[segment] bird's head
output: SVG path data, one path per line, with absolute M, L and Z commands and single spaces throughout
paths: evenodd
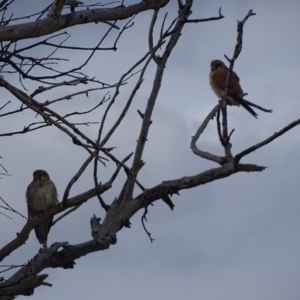
M 34 180 L 39 180 L 50 179 L 49 175 L 46 171 L 42 170 L 36 170 L 35 172 L 34 170 L 33 176 Z
M 225 64 L 220 60 L 213 60 L 210 65 L 211 67 L 211 71 L 216 71 L 221 68 L 225 68 L 223 67 L 227 68 Z

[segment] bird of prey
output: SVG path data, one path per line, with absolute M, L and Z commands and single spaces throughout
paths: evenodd
M 36 170 L 33 174 L 33 181 L 29 185 L 27 189 L 26 196 L 27 201 L 28 213 L 29 218 L 33 218 L 37 215 L 46 211 L 58 203 L 57 195 L 57 191 L 54 183 L 50 179 L 49 175 L 46 171 L 42 170 Z M 53 220 L 53 216 L 50 217 L 38 224 L 35 229 L 36 236 L 40 244 L 43 244 L 46 248 L 47 239 Z
M 225 64 L 220 60 L 213 60 L 211 63 L 211 68 L 209 77 L 211 86 L 216 95 L 221 99 L 225 96 L 226 82 L 229 70 Z M 232 105 L 243 106 L 250 114 L 257 118 L 257 114 L 249 105 L 250 102 L 243 99 L 244 94 L 242 89 L 240 85 L 240 80 L 237 74 L 232 71 L 229 84 L 228 91 L 227 104 Z M 260 109 L 267 112 L 271 112 L 272 110 Z M 252 106 L 259 108 L 258 106 L 252 104 Z

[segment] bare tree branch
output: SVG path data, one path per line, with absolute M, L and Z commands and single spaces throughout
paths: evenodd
M 5 100 L 0 109 L 2 113 L 0 117 L 7 117 L 28 111 L 45 121 L 30 122 L 21 130 L 10 129 L 0 136 L 23 134 L 52 125 L 70 138 L 74 145 L 82 147 L 88 154 L 84 160 L 77 162 L 77 171 L 71 175 L 68 183 L 65 188 L 62 201 L 52 208 L 28 220 L 16 237 L 0 249 L 0 262 L 5 259 L 28 240 L 30 232 L 39 224 L 52 216 L 58 215 L 52 226 L 81 208 L 85 202 L 97 197 L 104 212 L 103 222 L 93 211 L 90 222 L 91 236 L 85 237 L 83 242 L 72 246 L 66 241 L 52 244 L 49 248 L 43 248 L 26 263 L 8 266 L 3 272 L 14 269 L 7 278 L 0 277 L 0 298 L 7 300 L 19 295 L 31 295 L 37 287 L 42 285 L 51 286 L 46 280 L 48 274 L 41 274 L 48 268 L 74 268 L 76 260 L 90 253 L 108 249 L 117 242 L 117 234 L 124 227 L 130 228 L 130 219 L 140 210 L 144 211 L 142 218 L 142 224 L 151 241 L 155 240 L 145 226 L 146 217 L 155 201 L 164 201 L 172 211 L 174 207 L 171 197 L 183 190 L 190 189 L 243 172 L 262 172 L 267 167 L 254 164 L 243 164 L 239 161 L 246 155 L 271 142 L 294 127 L 300 124 L 300 118 L 258 144 L 254 145 L 234 156 L 231 152 L 231 138 L 233 131 L 229 129 L 226 101 L 230 79 L 234 64 L 242 49 L 243 27 L 248 18 L 254 14 L 251 9 L 238 26 L 238 33 L 236 46 L 230 62 L 230 71 L 227 78 L 225 98 L 218 103 L 201 123 L 191 142 L 190 147 L 194 154 L 221 165 L 193 175 L 183 175 L 173 180 L 165 180 L 155 186 L 149 187 L 149 182 L 143 182 L 139 174 L 145 163 L 143 156 L 151 126 L 155 121 L 153 115 L 169 58 L 177 44 L 186 24 L 199 23 L 223 19 L 221 8 L 217 17 L 191 19 L 193 0 L 177 0 L 178 12 L 167 25 L 167 12 L 160 18 L 160 8 L 168 4 L 169 0 L 143 0 L 136 4 L 127 6 L 122 2 L 117 7 L 107 8 L 97 8 L 100 4 L 83 6 L 83 2 L 75 0 L 53 0 L 51 4 L 43 10 L 28 16 L 29 22 L 25 22 L 26 16 L 14 19 L 12 15 L 6 16 L 7 7 L 14 1 L 3 0 L 0 4 L 2 15 L 0 30 L 1 51 L 0 58 L 0 71 L 6 77 L 0 76 L 0 86 L 7 91 L 14 100 Z M 95 53 L 102 50 L 118 50 L 117 44 L 122 35 L 134 25 L 133 19 L 137 13 L 153 9 L 153 15 L 149 25 L 147 52 L 113 83 L 107 83 L 94 77 L 90 78 L 84 72 L 86 65 L 91 63 Z M 109 145 L 115 133 L 124 123 L 130 109 L 145 81 L 151 76 L 149 65 L 155 69 L 152 78 L 151 90 L 145 102 L 139 102 L 139 131 L 137 141 L 127 153 L 120 155 L 115 149 L 119 144 Z M 81 45 L 67 46 L 66 41 L 71 37 L 67 33 L 57 32 L 65 28 L 95 22 L 107 23 L 109 27 L 94 46 Z M 216 115 L 217 127 L 220 142 L 224 150 L 224 157 L 203 151 L 197 143 L 210 122 Z M 97 102 L 83 108 L 64 111 L 53 109 L 66 100 L 85 95 L 84 100 L 93 92 L 97 92 Z M 60 57 L 55 55 L 62 51 L 89 51 L 87 56 L 66 71 L 58 65 L 69 61 L 68 55 Z M 90 170 L 93 164 L 91 188 L 71 198 L 70 193 L 79 179 Z M 82 115 L 88 116 L 102 105 L 107 105 L 96 119 L 100 122 L 82 121 Z M 88 125 L 100 123 L 98 131 L 93 138 L 87 131 L 79 130 L 79 125 Z M 111 189 L 120 178 L 122 186 L 112 197 L 103 198 L 104 193 Z M 103 47 L 102 43 L 115 28 L 120 31 L 110 43 L 111 47 Z M 44 56 L 34 57 L 31 52 L 41 46 L 52 50 Z M 50 34 L 55 35 L 38 39 L 20 48 L 16 41 L 41 37 Z M 106 162 L 113 163 L 113 168 L 105 179 L 101 176 Z M 53 92 L 64 88 L 68 91 L 63 96 L 45 97 Z M 125 85 L 131 88 L 126 99 L 119 97 Z M 119 98 L 121 105 L 113 120 L 109 120 Z M 23 216 L 2 200 L 5 205 L 0 207 Z M 34 85 L 31 89 L 26 85 L 25 79 L 33 79 Z M 128 19 L 120 30 L 116 21 Z M 248 104 L 267 112 L 271 111 L 250 102 Z M 64 6 L 70 6 L 72 13 L 64 14 Z M 10 76 L 18 76 L 19 81 L 16 86 Z M 9 25 L 21 20 L 25 23 Z M 158 25 L 158 35 L 154 33 Z M 83 89 L 86 84 L 93 85 Z M 37 20 L 31 23 L 33 16 Z M 137 195 L 136 186 L 140 189 Z M 102 162 L 102 170 L 98 167 Z M 98 177 L 105 182 L 99 182 Z
M 300 119 L 297 120 L 292 122 L 288 125 L 282 129 L 277 132 L 274 133 L 274 134 L 263 141 L 246 149 L 235 156 L 235 161 L 238 163 L 241 159 L 243 157 L 268 144 L 282 135 L 296 126 L 298 126 L 300 123 Z
M 24 24 L 0 27 L 0 41 L 4 41 L 28 39 L 47 35 L 69 27 L 82 24 L 102 22 L 126 19 L 136 14 L 146 10 L 157 9 L 166 5 L 170 0 L 142 1 L 133 5 L 113 8 L 95 9 L 76 12 L 64 15 L 57 15 L 60 11 L 61 6 L 64 1 L 60 0 L 56 1 L 59 5 L 54 8 L 55 19 L 47 17 L 37 22 L 32 22 Z

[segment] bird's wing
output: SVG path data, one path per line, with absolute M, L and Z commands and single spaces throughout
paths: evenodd
M 28 187 L 26 193 L 27 206 L 28 212 L 28 216 L 29 218 L 33 218 L 36 214 L 34 212 L 32 208 L 32 200 L 31 200 L 32 198 L 30 194 L 30 190 L 32 189 L 33 182 L 31 182 Z
M 238 75 L 234 72 L 233 71 L 230 80 L 228 92 L 228 102 L 229 104 L 240 105 L 245 108 L 248 112 L 256 118 L 257 118 L 257 113 L 244 101 L 242 97 L 243 95 L 243 91 L 239 83 L 239 79 Z M 225 90 L 228 73 L 228 69 L 227 68 L 224 68 L 217 70 L 212 76 L 217 89 L 223 90 L 224 91 Z
M 227 78 L 228 74 L 228 69 L 226 68 L 222 68 L 218 70 L 217 70 L 212 76 L 213 81 L 217 89 L 219 89 L 225 91 Z M 234 72 L 232 72 L 229 84 L 229 92 L 228 90 L 229 95 L 234 94 L 241 96 L 243 95 L 243 91 L 240 85 L 239 80 L 240 82 L 238 75 Z
M 51 182 L 51 190 L 50 188 L 51 197 L 52 199 L 56 199 L 56 203 L 54 203 L 54 205 L 58 203 L 59 202 L 58 199 L 58 195 L 56 187 L 54 183 L 50 180 Z

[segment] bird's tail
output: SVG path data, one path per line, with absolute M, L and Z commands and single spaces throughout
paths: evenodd
M 243 98 L 236 95 L 230 95 L 233 100 L 239 105 L 240 105 L 246 109 L 250 114 L 256 118 L 257 118 L 258 115 L 257 114 L 249 105 Z
M 265 112 L 272 113 L 272 109 L 266 109 L 260 106 L 245 99 L 243 99 L 245 103 L 249 105 L 250 106 L 254 107 L 260 110 Z

